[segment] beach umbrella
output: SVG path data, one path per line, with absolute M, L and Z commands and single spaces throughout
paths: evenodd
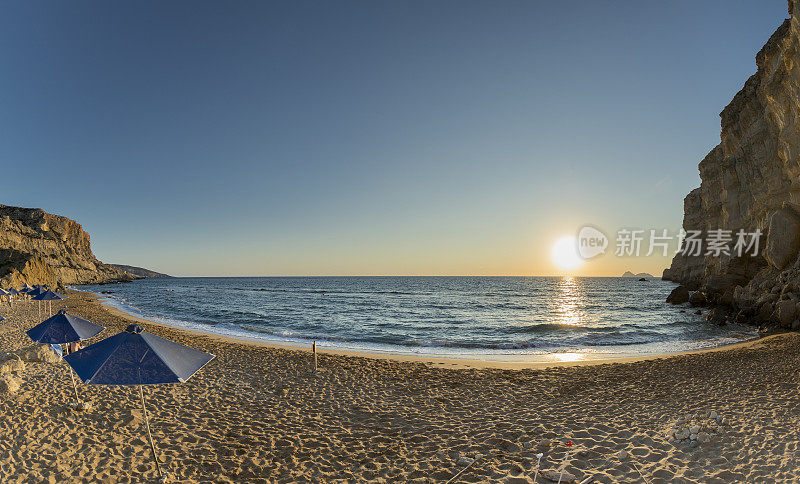
M 163 478 L 150 429 L 143 391 L 143 386 L 171 383 L 183 383 L 215 357 L 213 355 L 170 341 L 143 330 L 138 324 L 131 324 L 124 331 L 64 357 L 65 361 L 70 365 L 84 383 L 92 385 L 111 385 L 138 386 L 149 441 L 159 477 Z
M 93 323 L 87 320 L 68 314 L 62 308 L 58 313 L 30 329 L 26 333 L 34 342 L 53 345 L 60 345 L 80 341 L 94 337 L 105 329 L 104 327 Z M 70 371 L 72 382 L 76 397 L 79 400 L 77 389 L 72 371 Z
M 12 287 L 6 291 L 8 293 L 9 297 L 9 305 L 13 307 L 12 304 L 12 296 L 19 294 L 19 291 L 18 291 Z
M 36 299 L 36 297 L 41 295 L 48 291 L 40 285 L 35 285 L 27 294 L 34 300 L 37 300 L 38 312 L 39 312 L 39 319 L 41 319 L 41 300 Z
M 19 290 L 19 293 L 24 295 L 29 293 L 33 288 L 29 285 L 26 283 L 22 285 Z
M 48 305 L 49 311 L 48 309 L 49 316 L 52 316 L 52 312 L 51 301 L 54 300 L 61 300 L 66 299 L 66 296 L 61 295 L 49 290 L 35 297 L 34 296 L 34 300 L 43 301 L 48 301 Z

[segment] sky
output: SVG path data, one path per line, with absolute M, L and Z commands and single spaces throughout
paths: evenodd
M 684 196 L 700 183 L 696 165 L 719 141 L 719 113 L 755 70 L 755 55 L 787 15 L 785 0 L 713 1 L 407 1 L 68 2 L 0 0 L 0 204 L 41 208 L 77 220 L 91 234 L 93 251 L 101 261 L 141 266 L 179 276 L 348 275 L 618 275 L 624 271 L 661 273 L 671 256 L 643 256 L 616 257 L 613 250 L 566 271 L 551 256 L 554 242 L 590 224 L 614 240 L 620 228 L 668 230 L 674 236 L 681 226 Z

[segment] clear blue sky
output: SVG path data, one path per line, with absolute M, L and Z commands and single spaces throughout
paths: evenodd
M 719 113 L 755 70 L 754 56 L 787 14 L 785 0 L 715 1 L 573 1 L 153 2 L 24 1 L 0 2 L 0 203 L 42 208 L 78 220 L 92 236 L 94 252 L 103 261 L 139 265 L 180 275 L 382 274 L 553 274 L 548 252 L 554 238 L 589 222 L 611 232 L 622 226 L 679 229 L 685 193 L 699 184 L 696 165 L 719 140 Z M 627 261 L 632 270 L 659 270 L 666 259 Z

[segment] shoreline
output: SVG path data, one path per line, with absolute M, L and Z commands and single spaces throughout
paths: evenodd
M 192 483 L 409 482 L 420 484 L 445 483 L 461 472 L 459 482 L 531 483 L 536 470 L 567 470 L 580 482 L 590 477 L 599 484 L 648 481 L 653 484 L 673 482 L 799 482 L 800 474 L 795 455 L 800 445 L 796 432 L 800 417 L 792 403 L 800 400 L 795 371 L 800 365 L 800 334 L 786 333 L 710 350 L 627 361 L 616 360 L 529 365 L 486 364 L 351 353 L 320 353 L 317 370 L 308 348 L 293 349 L 217 337 L 135 318 L 100 303 L 94 294 L 76 291 L 63 301 L 53 301 L 53 311 L 62 309 L 107 328 L 87 345 L 118 333 L 134 321 L 156 335 L 218 356 L 185 383 L 144 387 L 151 427 L 163 468 L 171 481 Z M 157 476 L 142 417 L 140 395 L 131 387 L 76 385 L 81 399 L 92 404 L 90 409 L 79 413 L 67 407 L 75 398 L 66 364 L 30 361 L 12 374 L 20 387 L 0 392 L 0 415 L 4 422 L 5 445 L 0 445 L 0 482 L 155 482 Z M 19 303 L 12 309 L 0 306 L 0 351 L 13 352 L 32 347 L 24 331 L 41 321 L 35 303 Z M 688 416 L 705 430 L 702 443 L 670 434 Z M 721 419 L 706 418 L 713 410 Z M 474 462 L 465 472 L 466 458 Z
M 781 336 L 786 333 L 780 333 L 754 338 L 749 340 L 701 349 L 670 353 L 651 355 L 590 358 L 575 360 L 562 360 L 563 355 L 587 356 L 583 353 L 552 353 L 538 356 L 551 358 L 544 361 L 485 360 L 459 357 L 412 355 L 317 347 L 318 354 L 358 357 L 435 365 L 452 369 L 504 369 L 508 370 L 541 369 L 557 367 L 592 366 L 619 363 L 631 363 L 663 359 L 688 355 L 747 348 L 767 340 Z M 263 348 L 280 349 L 310 353 L 311 347 L 234 337 L 197 330 L 155 321 L 133 315 L 102 301 L 103 295 L 87 291 L 69 289 L 76 292 L 90 295 L 94 301 L 115 316 L 134 322 L 154 325 L 184 332 L 191 335 L 225 343 L 250 345 Z

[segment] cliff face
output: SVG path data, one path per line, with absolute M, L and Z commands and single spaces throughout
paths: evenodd
M 97 260 L 91 250 L 89 236 L 78 223 L 65 217 L 49 214 L 40 209 L 32 209 L 0 205 L 0 287 L 18 286 L 24 283 L 57 285 L 96 283 L 131 280 L 133 276 L 118 268 L 104 264 Z
M 764 293 L 771 293 L 779 283 L 779 299 L 795 290 L 786 291 L 786 285 L 796 279 L 797 265 L 797 247 L 800 241 L 800 182 L 800 18 L 800 0 L 789 0 L 790 19 L 785 20 L 756 56 L 757 72 L 747 80 L 743 88 L 721 113 L 721 142 L 699 164 L 701 185 L 686 197 L 684 203 L 684 229 L 707 231 L 718 229 L 752 232 L 759 228 L 763 233 L 760 254 L 755 257 L 725 256 L 721 257 L 677 255 L 663 277 L 682 283 L 692 289 L 701 289 L 721 303 L 758 310 Z

